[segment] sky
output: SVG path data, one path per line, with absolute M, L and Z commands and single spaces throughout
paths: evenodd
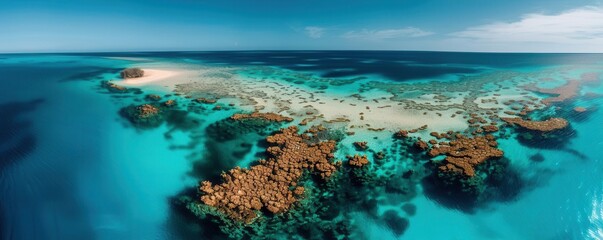
M 603 0 L 361 0 L 152 0 L 19 0 L 0 0 L 0 53 L 29 52 L 92 52 L 125 51 L 302 50 L 411 50 L 434 51 L 509 52 L 603 52 Z

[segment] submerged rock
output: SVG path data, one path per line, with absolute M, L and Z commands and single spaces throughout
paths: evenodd
M 144 98 L 147 100 L 153 101 L 157 101 L 161 100 L 162 97 L 158 95 L 154 94 L 149 94 Z
M 409 223 L 408 219 L 399 216 L 396 211 L 392 210 L 389 210 L 384 213 L 382 218 L 383 220 L 396 236 L 400 236 L 405 232 L 408 227 Z
M 166 107 L 172 107 L 176 105 L 177 104 L 175 100 L 169 99 L 171 100 L 168 100 L 162 104 Z
M 532 161 L 537 162 L 542 162 L 546 159 L 545 158 L 541 153 L 538 153 L 533 155 L 528 158 Z
M 125 87 L 121 86 L 109 81 L 102 81 L 100 86 L 106 89 L 110 92 L 115 93 L 124 93 L 128 92 L 128 89 Z
M 354 142 L 353 144 L 356 149 L 361 150 L 363 151 L 368 149 L 368 146 L 366 141 L 361 141 L 363 142 Z
M 406 203 L 401 207 L 404 212 L 407 212 L 405 213 L 409 215 L 407 216 L 414 216 L 416 214 L 416 210 L 417 208 L 414 204 L 408 203 Z

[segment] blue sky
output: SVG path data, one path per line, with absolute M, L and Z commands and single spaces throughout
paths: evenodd
M 298 50 L 329 49 L 464 51 L 559 52 L 603 52 L 603 2 L 599 0 L 395 0 L 379 1 L 331 0 L 218 0 L 120 0 L 92 0 L 80 1 L 72 0 L 18 1 L 0 0 L 0 52 L 60 52 L 83 51 L 159 51 L 182 50 L 277 50 L 294 49 Z

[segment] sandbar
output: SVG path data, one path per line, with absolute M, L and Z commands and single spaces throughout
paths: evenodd
M 169 70 L 151 69 L 147 68 L 143 69 L 144 73 L 143 77 L 137 78 L 128 78 L 123 80 L 122 83 L 123 85 L 136 86 L 140 86 L 159 82 L 182 74 L 182 72 L 173 70 Z

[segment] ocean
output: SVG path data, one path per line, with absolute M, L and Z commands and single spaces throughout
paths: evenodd
M 603 239 L 603 113 L 599 111 L 603 100 L 603 54 L 521 54 L 383 51 L 244 51 L 240 52 L 185 52 L 10 54 L 0 55 L 0 239 L 187 239 L 262 238 L 277 239 Z M 315 173 L 318 167 L 308 168 L 295 184 L 306 188 L 287 209 L 275 213 L 265 208 L 255 211 L 252 223 L 243 223 L 215 206 L 202 206 L 199 182 L 207 180 L 217 185 L 224 181 L 222 174 L 238 166 L 251 169 L 260 159 L 277 160 L 278 156 L 265 151 L 274 144 L 264 139 L 293 124 L 302 132 L 314 125 L 326 126 L 308 141 L 336 141 L 332 161 L 342 161 L 330 178 L 319 178 Z M 430 157 L 428 150 L 448 145 L 446 138 L 434 138 L 434 133 L 454 132 L 474 140 L 485 134 L 472 120 L 500 128 L 492 134 L 503 157 L 490 156 L 474 166 L 475 176 L 468 175 L 467 169 L 446 159 L 468 149 L 464 148 Z M 144 84 L 122 80 L 119 72 L 131 67 L 175 73 Z M 508 117 L 537 123 L 558 117 L 567 122 L 562 130 L 538 131 L 507 122 Z M 292 119 L 284 122 L 262 119 L 232 120 L 233 113 L 272 112 Z M 157 108 L 160 114 L 141 120 L 133 115 L 144 104 Z M 359 168 L 347 165 L 353 155 L 366 156 L 370 163 Z M 413 130 L 402 140 L 394 136 L 399 130 Z M 416 142 L 425 140 L 427 151 L 418 150 Z M 355 145 L 366 141 L 368 149 Z

